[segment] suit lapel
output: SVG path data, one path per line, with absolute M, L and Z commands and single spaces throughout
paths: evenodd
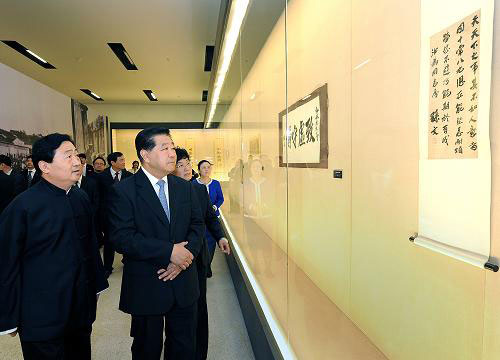
M 149 180 L 143 171 L 139 171 L 136 175 L 135 180 L 138 190 L 137 188 L 138 193 L 146 203 L 151 209 L 167 228 L 170 227 L 167 218 L 160 201 L 154 189 Z
M 178 204 L 178 193 L 176 190 L 176 185 L 175 183 L 176 179 L 174 175 L 169 175 L 168 178 L 168 187 L 170 218 L 170 233 L 172 237 L 173 235 L 173 231 L 175 228 L 175 224 L 177 216 L 177 209 L 176 205 Z

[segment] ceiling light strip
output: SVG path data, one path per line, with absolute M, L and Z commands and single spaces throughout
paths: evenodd
M 122 43 L 108 43 L 108 45 L 111 49 L 115 55 L 127 70 L 138 70 L 137 66 L 135 64 L 130 56 L 124 47 Z
M 248 8 L 249 0 L 232 0 L 228 20 L 228 21 L 217 63 L 217 69 L 212 91 L 211 90 L 212 95 L 207 113 L 208 115 L 205 124 L 205 128 L 209 128 L 212 122 L 216 110 L 220 95 L 232 58 L 244 18 Z
M 158 100 L 156 96 L 153 92 L 154 91 L 147 89 L 149 90 L 143 90 L 143 91 L 146 95 L 150 101 L 158 101 Z
M 94 92 L 88 89 L 80 89 L 81 91 L 95 100 L 100 101 L 104 101 L 101 97 Z
M 40 56 L 34 52 L 28 49 L 16 41 L 8 40 L 1 40 L 3 43 L 15 50 L 32 61 L 36 63 L 46 69 L 56 69 L 55 66 L 54 66 Z

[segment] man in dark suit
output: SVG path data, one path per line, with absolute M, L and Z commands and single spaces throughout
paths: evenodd
M 115 251 L 113 244 L 109 239 L 109 234 L 108 227 L 109 223 L 108 216 L 108 208 L 112 199 L 111 192 L 111 188 L 116 184 L 130 176 L 133 175 L 125 169 L 125 158 L 121 152 L 114 152 L 108 155 L 107 159 L 109 167 L 94 177 L 98 182 L 100 198 L 99 221 L 103 235 L 104 248 L 103 253 L 104 268 L 105 268 L 107 277 L 112 273 Z
M 12 168 L 12 161 L 10 157 L 6 155 L 2 154 L 0 154 L 0 172 L 2 172 L 9 176 L 13 175 L 17 175 Z
M 36 170 L 33 163 L 32 156 L 28 155 L 25 160 L 25 164 L 26 168 L 21 173 L 16 176 L 16 194 L 19 194 L 26 190 L 35 184 L 41 179 L 40 172 Z
M 169 174 L 175 170 L 176 157 L 173 143 L 167 128 L 150 128 L 140 131 L 135 140 L 136 151 L 142 165 L 138 173 L 113 187 L 109 210 L 110 236 L 118 252 L 124 255 L 124 266 L 119 309 L 132 315 L 131 334 L 133 338 L 132 355 L 133 360 L 159 360 L 163 345 L 163 332 L 166 332 L 165 349 L 165 358 L 178 360 L 195 359 L 197 311 L 197 301 L 199 294 L 197 267 L 191 265 L 194 259 L 200 252 L 204 230 L 203 221 L 193 185 L 189 182 Z M 162 268 L 166 268 L 170 263 L 183 269 L 174 280 L 164 282 L 158 278 L 158 271 Z
M 94 173 L 94 169 L 92 165 L 88 164 L 87 163 L 86 153 L 81 153 L 77 155 L 80 159 L 82 165 L 84 166 L 83 171 L 83 176 L 90 176 Z
M 98 214 L 100 199 L 97 181 L 91 176 L 83 176 L 83 170 L 85 165 L 81 164 L 81 174 L 79 179 L 75 185 L 83 190 L 88 196 L 91 203 L 94 216 L 98 216 Z
M 2 154 L 0 156 L 0 215 L 3 210 L 12 201 L 15 196 L 15 175 L 10 175 L 13 174 L 12 163 L 11 159 L 7 156 Z
M 13 176 L 6 175 L 3 171 L 0 171 L 0 188 L 1 192 L 0 199 L 0 215 L 9 204 L 15 197 L 15 180 Z
M 104 277 L 104 271 L 97 246 L 92 219 L 92 211 L 87 195 L 79 189 L 72 188 L 79 175 L 80 163 L 73 143 L 68 135 L 52 134 L 37 140 L 33 146 L 33 159 L 39 172 L 43 174 L 42 179 L 18 196 L 0 215 L 0 315 L 0 334 L 19 334 L 24 360 L 91 360 L 91 338 L 92 324 L 95 320 L 98 294 L 107 288 L 108 284 Z

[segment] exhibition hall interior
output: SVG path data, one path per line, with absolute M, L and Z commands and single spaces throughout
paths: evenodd
M 175 147 L 186 149 L 197 180 L 205 185 L 213 202 L 211 188 L 204 180 L 220 184 L 223 202 L 214 207 L 231 253 L 227 254 L 216 245 L 206 289 L 208 309 L 208 359 L 311 359 L 500 360 L 500 12 L 500 0 L 122 0 L 0 1 L 0 154 L 8 156 L 15 171 L 22 171 L 36 141 L 51 133 L 69 134 L 90 166 L 98 156 L 109 166 L 108 155 L 119 151 L 134 179 L 142 173 L 135 140 L 144 128 L 167 127 Z M 119 309 L 124 262 L 118 247 L 108 279 L 109 288 L 99 295 L 91 337 L 92 359 L 132 359 L 131 315 Z M 0 360 L 24 359 L 19 336 L 0 335 Z M 16 327 L 23 336 L 23 323 L 5 326 L 0 314 L 0 333 Z M 7 291 L 9 284 L 0 269 L 0 290 Z M 0 215 L 0 219 L 10 208 L 22 194 L 18 194 Z M 210 165 L 208 174 L 201 171 L 203 160 Z M 0 252 L 8 245 L 0 239 Z M 165 330 L 166 345 L 171 334 Z

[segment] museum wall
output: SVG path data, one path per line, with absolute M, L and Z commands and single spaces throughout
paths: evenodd
M 19 146 L 18 150 L 29 152 L 33 142 L 40 134 L 44 135 L 56 131 L 73 135 L 70 98 L 38 82 L 3 64 L 0 64 L 0 128 L 3 132 L 0 141 L 6 142 L 5 146 L 10 145 L 12 140 Z M 3 145 L 1 153 L 9 152 Z M 20 148 L 28 146 L 25 150 Z M 25 135 L 18 133 L 23 131 Z M 17 150 L 12 149 L 13 153 Z
M 383 0 L 372 4 L 362 0 L 317 2 L 293 0 L 287 2 L 286 29 L 284 15 L 280 17 L 234 98 L 221 127 L 224 139 L 242 138 L 241 149 L 229 155 L 231 163 L 241 159 L 248 166 L 248 155 L 266 159 L 265 180 L 272 190 L 266 198 L 268 211 L 260 216 L 248 216 L 254 193 L 245 184 L 245 174 L 233 197 L 240 207 L 223 206 L 224 214 L 278 320 L 297 356 L 302 359 L 327 358 L 334 353 L 343 358 L 383 358 L 377 348 L 389 359 L 497 359 L 500 355 L 500 281 L 498 275 L 414 245 L 407 239 L 418 230 L 418 183 L 419 145 L 418 140 L 420 53 L 420 1 Z M 278 113 L 326 83 L 328 87 L 328 130 L 329 152 L 328 169 L 280 168 L 277 159 L 279 152 Z M 492 84 L 491 137 L 493 177 L 491 256 L 500 257 L 500 201 L 498 197 L 500 154 L 498 125 L 500 77 L 497 65 L 500 41 L 495 37 Z M 246 31 L 244 26 L 236 55 L 244 52 Z M 343 169 L 343 179 L 333 179 L 333 169 Z M 496 16 L 494 33 L 498 33 L 500 22 Z M 234 129 L 233 123 L 240 120 L 242 129 Z M 244 67 L 243 58 L 235 59 Z

